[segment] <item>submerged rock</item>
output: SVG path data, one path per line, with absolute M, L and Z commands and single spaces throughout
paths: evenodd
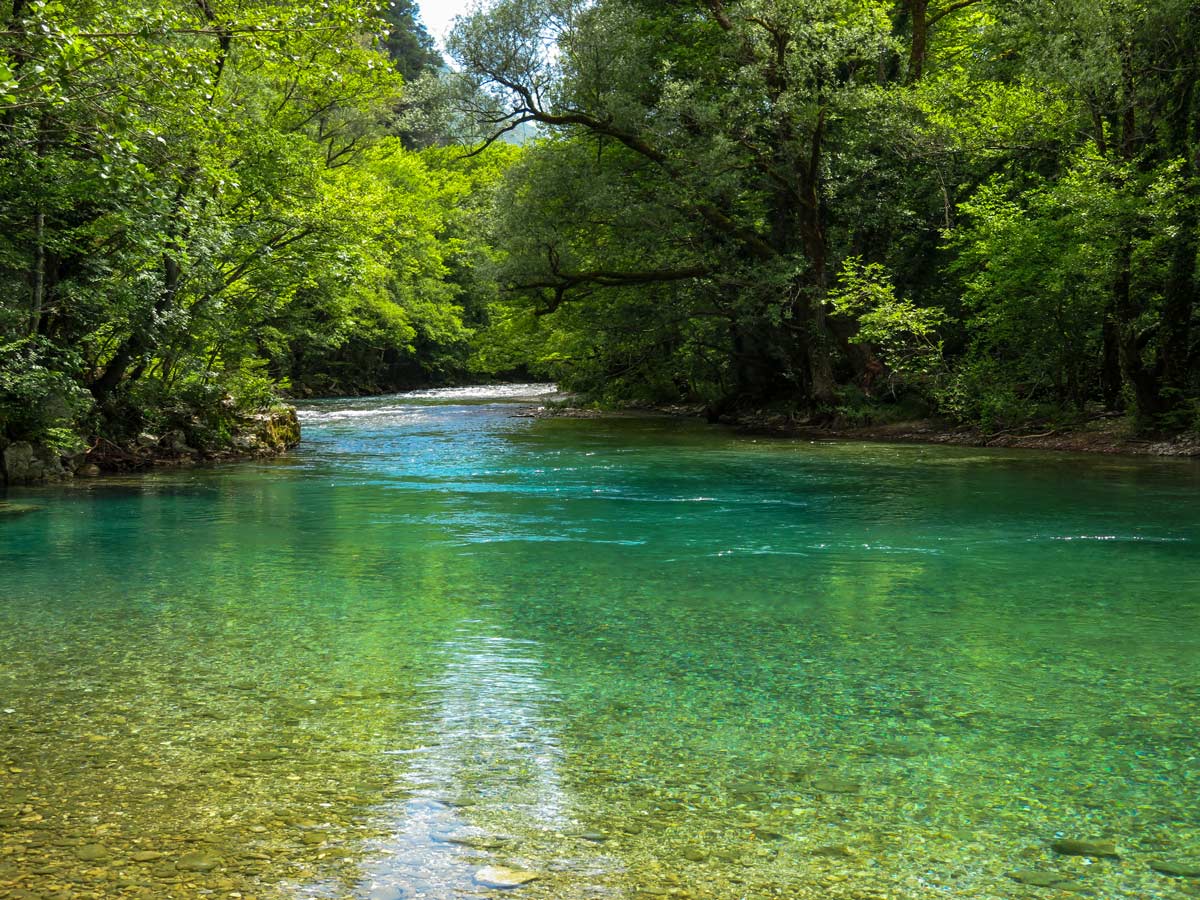
M 1151 869 L 1161 874 L 1177 877 L 1192 878 L 1200 878 L 1200 861 L 1168 860 L 1156 860 L 1149 863 Z
M 880 742 L 870 745 L 866 748 L 869 753 L 876 756 L 903 759 L 914 758 L 928 751 L 924 746 L 909 742 L 896 740 Z
M 856 855 L 850 847 L 843 845 L 828 845 L 814 848 L 811 852 L 811 855 L 818 857 L 849 860 L 854 859 Z
M 183 854 L 176 862 L 176 868 L 183 871 L 202 872 L 208 872 L 218 867 L 221 863 L 217 858 L 203 851 L 194 851 Z
M 1051 845 L 1051 849 L 1060 854 L 1069 855 L 1086 856 L 1100 858 L 1120 858 L 1114 841 L 1109 839 L 1062 839 L 1054 841 Z
M 500 849 L 506 846 L 510 843 L 509 839 L 488 836 L 455 834 L 436 834 L 431 837 L 436 841 L 483 851 L 488 851 Z
M 477 871 L 474 876 L 475 882 L 484 887 L 495 889 L 510 889 L 519 887 L 541 878 L 538 873 L 499 866 L 488 866 Z
M 1070 878 L 1058 872 L 1039 870 L 1018 870 L 1007 873 L 1008 877 L 1019 883 L 1036 887 L 1051 887 L 1069 882 Z
M 108 860 L 111 856 L 111 851 L 103 845 L 97 844 L 86 844 L 76 849 L 76 855 L 81 861 L 92 862 L 98 862 Z
M 35 505 L 25 504 L 17 504 L 0 501 L 0 516 L 14 516 L 26 514 L 36 511 L 43 508 Z
M 861 787 L 859 783 L 846 779 L 835 777 L 823 777 L 815 779 L 812 786 L 816 790 L 824 793 L 847 794 L 859 793 Z

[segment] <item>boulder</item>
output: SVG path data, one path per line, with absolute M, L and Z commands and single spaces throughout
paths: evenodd
M 41 463 L 35 455 L 34 448 L 31 443 L 24 441 L 17 441 L 8 445 L 3 452 L 3 468 L 7 484 L 20 485 L 42 480 L 43 475 Z
M 160 446 L 164 447 L 168 452 L 182 456 L 190 456 L 196 454 L 198 451 L 189 445 L 184 431 L 180 429 L 176 429 L 168 432 L 163 436 L 160 442 Z
M 55 481 L 70 477 L 71 472 L 63 463 L 63 458 L 61 453 L 51 447 L 40 444 L 34 444 L 33 449 L 35 459 L 40 463 L 42 472 L 41 480 Z
M 289 407 L 279 407 L 252 416 L 248 423 L 248 431 L 255 436 L 262 447 L 271 452 L 284 452 L 300 442 L 300 427 L 295 408 Z

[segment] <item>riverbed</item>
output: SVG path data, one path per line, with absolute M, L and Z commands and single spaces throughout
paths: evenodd
M 284 459 L 9 491 L 22 513 L 0 515 L 0 898 L 351 898 L 365 900 L 676 898 L 1180 898 L 1200 895 L 1200 817 L 1200 462 L 752 437 L 675 418 L 531 419 L 517 414 L 552 391 L 548 385 L 424 392 L 302 405 L 303 444 Z

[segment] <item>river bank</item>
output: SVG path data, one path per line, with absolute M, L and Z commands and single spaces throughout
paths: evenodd
M 959 427 L 934 419 L 920 419 L 883 424 L 856 426 L 837 424 L 816 424 L 784 415 L 748 412 L 721 419 L 719 424 L 743 433 L 812 440 L 854 441 L 923 444 L 951 446 L 1143 456 L 1200 458 L 1200 434 L 1192 433 L 1170 436 L 1148 436 L 1136 434 L 1126 418 L 1098 418 L 1079 426 L 1070 427 L 1014 429 L 989 433 L 973 427 Z M 565 405 L 552 405 L 526 408 L 519 415 L 532 418 L 596 418 L 652 415 L 693 419 L 705 418 L 704 406 L 698 404 L 607 410 Z
M 46 443 L 26 441 L 8 441 L 0 435 L 0 487 L 58 482 L 78 477 L 97 477 L 106 473 L 128 472 L 164 467 L 186 467 L 205 463 L 274 456 L 293 448 L 300 441 L 300 426 L 294 407 L 280 406 L 237 417 L 228 433 L 217 436 L 183 428 L 172 429 L 159 434 L 144 432 L 129 440 L 119 441 L 93 436 L 79 449 L 62 450 Z

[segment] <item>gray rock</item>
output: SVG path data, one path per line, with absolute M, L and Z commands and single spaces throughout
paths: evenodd
M 64 466 L 61 454 L 57 451 L 45 445 L 38 444 L 34 446 L 34 455 L 37 461 L 41 463 L 42 469 L 42 479 L 47 480 L 58 480 L 70 476 L 69 470 Z
M 245 434 L 235 436 L 232 442 L 234 447 L 238 450 L 244 452 L 253 452 L 261 449 L 262 445 L 257 435 L 253 434 Z
M 70 477 L 70 470 L 64 467 L 60 453 L 47 446 L 19 440 L 8 445 L 3 452 L 3 470 L 8 484 L 30 484 Z
M 161 440 L 161 445 L 165 447 L 169 452 L 179 455 L 193 455 L 199 452 L 195 449 L 188 445 L 185 433 L 182 430 L 176 429 L 166 433 Z
M 95 463 L 87 463 L 78 468 L 76 471 L 77 476 L 90 478 L 97 477 L 101 474 L 101 469 Z
M 23 441 L 12 442 L 4 451 L 3 456 L 4 470 L 8 484 L 26 484 L 33 480 L 41 480 L 41 464 L 35 459 L 33 444 Z

